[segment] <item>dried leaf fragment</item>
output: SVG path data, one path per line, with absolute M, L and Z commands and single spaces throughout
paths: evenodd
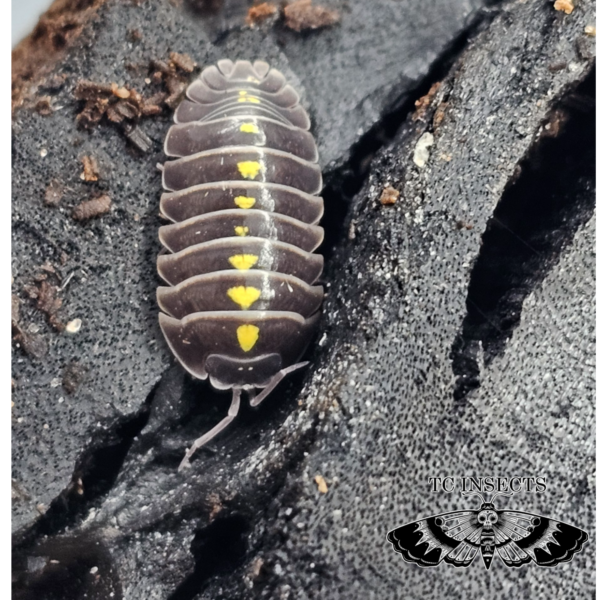
M 263 3 L 250 7 L 245 20 L 246 24 L 250 26 L 254 26 L 264 21 L 268 18 L 278 13 L 278 9 L 276 5 L 268 2 L 263 2 Z
M 386 186 L 383 190 L 380 199 L 381 204 L 386 205 L 392 205 L 396 203 L 399 197 L 400 193 L 398 190 L 390 186 Z
M 415 104 L 416 110 L 412 118 L 414 122 L 423 116 L 427 109 L 431 104 L 435 96 L 441 85 L 441 82 L 434 83 L 426 94 L 417 100 L 416 99 Z
M 184 53 L 171 52 L 169 56 L 170 60 L 174 66 L 187 73 L 192 73 L 197 64 L 193 60 L 188 54 Z
M 81 179 L 85 181 L 98 181 L 99 176 L 98 165 L 96 160 L 94 157 L 85 155 L 87 156 L 83 156 L 81 160 L 83 164 L 83 171 L 80 176 Z
M 555 10 L 564 12 L 568 15 L 571 14 L 574 9 L 574 4 L 572 0 L 556 0 L 554 4 Z
M 591 25 L 589 25 L 584 28 L 584 33 L 589 36 L 591 37 L 595 37 L 596 35 L 596 27 Z
M 298 32 L 309 29 L 316 29 L 333 25 L 339 21 L 340 17 L 338 12 L 321 6 L 312 6 L 312 0 L 296 0 L 284 8 L 284 22 L 287 27 Z
M 77 221 L 82 221 L 100 216 L 109 212 L 112 204 L 111 198 L 105 194 L 101 196 L 82 202 L 73 209 L 72 214 L 72 218 Z
M 152 141 L 147 135 L 138 125 L 134 127 L 129 127 L 125 129 L 125 134 L 128 140 L 139 150 L 144 153 L 149 151 L 152 146 Z
M 24 287 L 25 292 L 33 299 L 37 299 L 36 307 L 39 311 L 45 314 L 50 325 L 60 332 L 64 329 L 64 325 L 60 320 L 57 315 L 58 310 L 62 307 L 62 299 L 57 297 L 58 287 L 49 283 L 45 277 L 43 279 L 39 278 L 39 285 L 28 285 Z

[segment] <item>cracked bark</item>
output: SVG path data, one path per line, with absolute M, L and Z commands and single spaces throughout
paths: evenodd
M 338 28 L 301 36 L 279 29 L 241 30 L 230 10 L 194 20 L 166 3 L 148 0 L 139 7 L 107 2 L 73 51 L 55 68 L 71 77 L 54 100 L 65 108 L 43 118 L 26 106 L 15 114 L 15 285 L 17 289 L 43 261 L 67 250 L 77 274 L 64 309 L 88 323 L 87 334 L 72 338 L 50 336 L 51 353 L 38 363 L 17 353 L 15 376 L 15 479 L 30 497 L 15 503 L 15 593 L 24 598 L 173 598 L 269 598 L 440 597 L 454 593 L 468 599 L 492 594 L 493 578 L 476 563 L 469 578 L 443 569 L 425 572 L 405 565 L 385 544 L 385 532 L 402 522 L 451 508 L 456 498 L 428 493 L 427 477 L 449 475 L 545 475 L 551 483 L 546 495 L 519 497 L 519 509 L 562 517 L 593 534 L 593 351 L 590 315 L 593 237 L 589 220 L 593 203 L 593 155 L 568 140 L 595 125 L 587 101 L 593 87 L 593 59 L 582 55 L 584 26 L 593 22 L 593 4 L 582 1 L 570 16 L 555 11 L 551 3 L 501 4 L 477 14 L 477 3 L 446 3 L 429 11 L 403 3 L 353 4 Z M 77 78 L 131 81 L 123 63 L 163 57 L 171 50 L 188 52 L 202 65 L 224 56 L 264 56 L 297 82 L 310 103 L 326 177 L 327 299 L 322 330 L 309 352 L 313 368 L 283 384 L 259 412 L 244 408 L 233 426 L 198 456 L 189 475 L 175 472 L 185 446 L 223 413 L 222 396 L 185 376 L 171 361 L 157 331 L 153 296 L 159 178 L 152 168 L 160 156 L 157 145 L 147 157 L 129 153 L 118 131 L 103 126 L 88 136 L 75 129 L 76 104 L 70 95 Z M 112 191 L 117 211 L 83 228 L 42 204 L 44 186 L 57 177 L 73 187 L 65 205 L 90 188 L 78 182 L 78 154 L 104 155 L 109 168 L 103 184 Z M 502 572 L 507 597 L 537 593 L 563 597 L 593 589 L 592 547 L 565 569 Z M 51 385 L 59 365 L 74 354 L 90 362 L 91 375 L 72 400 L 58 404 L 61 391 Z M 493 238 L 499 221 L 535 251 L 535 260 L 519 272 L 522 255 L 497 259 L 513 238 Z M 558 202 L 531 192 L 561 166 L 560 153 L 565 155 Z M 423 169 L 413 164 L 414 147 L 425 132 L 433 133 L 434 144 Z M 409 108 L 438 80 L 443 80 L 430 106 L 414 121 Z M 169 124 L 169 115 L 141 123 L 154 141 L 161 140 Z M 528 233 L 512 228 L 522 215 L 524 198 L 530 218 L 543 217 Z M 401 192 L 395 206 L 381 206 L 378 197 L 388 183 Z M 486 280 L 494 270 L 513 275 L 492 294 Z M 142 32 L 141 46 L 128 47 L 124 33 L 134 26 Z M 549 152 L 543 135 L 562 113 Z M 328 493 L 319 493 L 313 478 L 320 473 L 328 483 Z M 499 337 L 486 323 L 508 320 Z M 21 321 L 36 322 L 35 310 L 26 306 Z M 484 298 L 486 320 L 472 320 Z M 39 502 L 50 508 L 41 518 L 34 511 Z M 67 134 L 61 140 L 50 137 L 59 125 Z M 402 15 L 403 36 L 391 35 Z M 546 372 L 556 373 L 550 385 L 541 385 Z M 50 160 L 37 158 L 43 146 Z

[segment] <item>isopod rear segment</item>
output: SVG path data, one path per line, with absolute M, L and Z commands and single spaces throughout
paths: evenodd
M 166 162 L 161 172 L 165 190 L 160 203 L 160 214 L 172 223 L 159 229 L 159 238 L 165 249 L 158 259 L 158 272 L 168 285 L 158 288 L 159 322 L 167 343 L 182 366 L 195 378 L 208 379 L 215 389 L 232 391 L 233 398 L 227 417 L 191 445 L 179 468 L 188 465 L 193 452 L 217 435 L 237 414 L 243 389 L 249 394 L 251 406 L 258 406 L 286 375 L 308 363 L 300 361 L 318 325 L 324 288 L 315 284 L 323 270 L 323 257 L 313 253 L 323 240 L 323 229 L 317 225 L 323 213 L 323 200 L 317 196 L 322 187 L 317 148 L 309 129 L 311 122 L 296 93 L 280 72 L 261 60 L 256 62 L 223 60 L 205 69 L 187 89 L 187 99 L 175 111 L 175 122 L 165 139 L 165 154 L 175 159 Z

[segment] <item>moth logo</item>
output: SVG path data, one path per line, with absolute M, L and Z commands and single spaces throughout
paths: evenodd
M 392 543 L 395 551 L 401 554 L 405 561 L 415 563 L 423 567 L 437 566 L 443 561 L 457 567 L 468 567 L 480 553 L 486 569 L 490 568 L 493 559 L 496 555 L 509 567 L 518 567 L 531 562 L 550 568 L 562 562 L 569 562 L 588 540 L 587 533 L 573 526 L 546 517 L 519 511 L 497 510 L 493 500 L 499 495 L 513 495 L 501 492 L 494 495 L 488 503 L 479 492 L 467 492 L 462 495 L 478 495 L 482 502 L 479 509 L 452 512 L 436 515 L 404 525 L 387 533 L 387 540 Z

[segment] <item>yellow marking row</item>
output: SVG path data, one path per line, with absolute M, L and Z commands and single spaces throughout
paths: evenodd
M 256 200 L 254 197 L 238 196 L 234 198 L 235 204 L 239 207 L 243 209 L 248 209 L 255 205 Z
M 257 341 L 259 336 L 259 329 L 257 326 L 250 324 L 240 325 L 237 329 L 237 336 L 238 342 L 243 351 L 246 352 L 250 351 L 253 348 Z
M 260 129 L 259 128 L 256 124 L 248 122 L 249 123 L 242 123 L 240 126 L 239 130 L 244 133 L 252 133 L 256 134 L 260 133 Z
M 240 254 L 229 257 L 229 261 L 232 266 L 237 269 L 242 270 L 247 270 L 251 268 L 256 264 L 258 260 L 258 256 L 250 254 Z
M 250 229 L 246 226 L 235 226 L 234 229 L 236 235 L 243 237 L 247 235 Z
M 256 161 L 243 161 L 236 164 L 241 175 L 245 179 L 250 179 L 254 180 L 260 172 L 264 171 L 264 167 L 260 162 Z
M 239 91 L 238 102 L 248 102 L 256 104 L 260 104 L 261 102 L 259 98 L 255 96 L 251 95 L 248 95 L 248 92 L 244 90 L 240 90 L 242 91 Z
M 227 294 L 231 300 L 240 306 L 242 310 L 247 310 L 255 302 L 259 299 L 261 292 L 259 289 L 249 286 L 237 286 L 227 290 Z

